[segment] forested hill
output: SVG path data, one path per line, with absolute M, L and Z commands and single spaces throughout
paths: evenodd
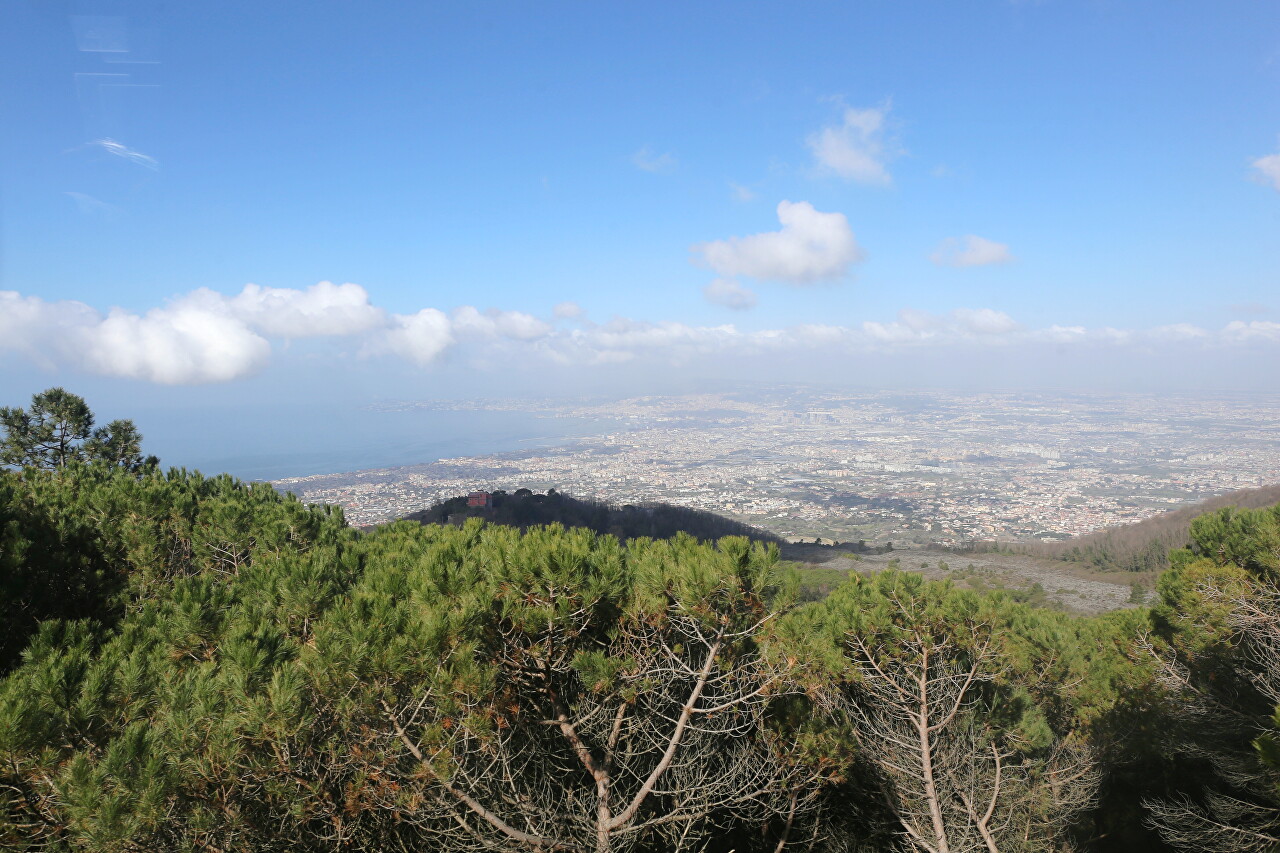
M 1185 547 L 1191 542 L 1191 522 L 1197 517 L 1223 508 L 1256 509 L 1280 504 L 1280 484 L 1258 488 L 1239 490 L 1215 497 L 1193 505 L 1161 514 L 1137 523 L 1107 528 L 1091 534 L 1056 543 L 1036 543 L 1023 546 L 1017 549 L 1038 556 L 1045 556 L 1088 565 L 1102 571 L 1158 572 L 1169 568 L 1169 551 Z
M 612 534 L 623 540 L 642 537 L 665 539 L 684 532 L 700 540 L 715 540 L 725 536 L 744 536 L 756 541 L 780 542 L 774 534 L 710 512 L 662 503 L 618 506 L 602 502 L 578 499 L 552 490 L 543 495 L 521 487 L 510 494 L 500 490 L 492 493 L 490 507 L 468 507 L 468 497 L 462 496 L 440 502 L 429 508 L 409 515 L 405 518 L 425 524 L 458 523 L 469 517 L 481 518 L 492 523 L 525 529 L 557 522 L 567 528 L 586 528 L 601 534 Z

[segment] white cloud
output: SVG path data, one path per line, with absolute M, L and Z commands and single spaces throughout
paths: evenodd
M 1135 336 L 1133 331 L 1117 329 L 1112 327 L 1102 327 L 1091 332 L 1090 337 L 1095 341 L 1112 344 L 1126 344 L 1131 342 Z
M 220 312 L 203 309 L 192 303 L 178 303 L 169 307 L 153 309 L 142 316 L 113 308 L 99 324 L 84 329 L 81 357 L 84 367 L 96 373 L 143 380 L 164 384 L 197 384 L 227 381 L 254 373 L 266 364 L 270 355 L 270 343 L 252 331 L 240 320 Z
M 1023 328 L 1006 313 L 988 308 L 958 308 L 943 316 L 910 308 L 900 309 L 897 321 L 886 323 L 868 321 L 863 323 L 861 329 L 873 341 L 892 344 L 949 343 L 980 337 L 990 341 L 1019 331 Z
M 813 347 L 821 347 L 836 344 L 844 341 L 849 337 L 850 331 L 843 327 L 820 324 L 803 324 L 790 329 L 788 337 L 799 345 Z
M 887 150 L 884 134 L 885 119 L 890 108 L 887 104 L 883 107 L 866 109 L 844 108 L 841 125 L 826 127 L 808 137 L 807 144 L 822 171 L 833 173 L 843 178 L 866 184 L 889 185 L 892 181 L 885 164 L 894 152 Z
M 943 318 L 925 311 L 911 308 L 903 308 L 898 313 L 898 321 L 905 326 L 915 332 L 927 332 L 940 328 L 944 323 Z
M 974 235 L 967 235 L 960 238 L 949 238 L 943 241 L 930 256 L 931 261 L 940 266 L 963 267 L 981 266 L 1005 263 L 1013 259 L 1007 245 Z
M 0 290 L 0 359 L 13 354 L 47 369 L 63 368 L 164 384 L 193 384 L 230 381 L 264 369 L 272 356 L 272 340 L 327 334 L 337 342 L 319 353 L 347 345 L 348 351 L 399 358 L 414 366 L 430 366 L 452 351 L 457 361 L 482 370 L 498 365 L 598 365 L 637 361 L 678 366 L 717 357 L 732 365 L 747 357 L 820 357 L 825 365 L 871 353 L 937 352 L 940 358 L 998 348 L 1020 353 L 1034 347 L 1070 347 L 1081 351 L 1194 354 L 1231 348 L 1280 347 L 1280 321 L 1234 321 L 1216 330 L 1185 323 L 1135 329 L 1065 325 L 1028 328 L 996 308 L 959 308 L 940 314 L 905 307 L 894 319 L 743 330 L 734 325 L 697 326 L 674 321 L 652 322 L 616 317 L 605 324 L 577 323 L 558 329 L 538 317 L 521 312 L 463 306 L 449 313 L 429 307 L 410 314 L 391 314 L 371 305 L 362 287 L 322 284 L 301 290 L 250 287 L 230 298 L 202 288 L 141 313 L 114 308 L 104 312 L 77 301 L 51 301 Z M 751 292 L 732 281 L 720 280 L 707 288 L 708 299 L 741 307 L 750 301 Z
M 64 366 L 101 374 L 167 384 L 200 384 L 233 380 L 261 369 L 271 359 L 271 341 L 323 336 L 352 340 L 361 354 L 392 354 L 420 367 L 434 363 L 461 339 L 492 341 L 528 346 L 553 333 L 551 324 L 524 312 L 493 309 L 483 312 L 466 305 L 454 310 L 452 317 L 433 307 L 409 315 L 391 314 L 371 304 L 366 290 L 358 285 L 322 282 L 305 289 L 273 288 L 251 284 L 232 297 L 201 287 L 141 314 L 114 307 L 105 314 L 81 302 L 53 302 L 0 290 L 0 353 L 17 352 L 45 368 Z
M 268 336 L 287 338 L 300 338 L 316 336 L 346 336 L 364 332 L 386 323 L 385 311 L 371 305 L 366 290 L 359 285 L 348 283 L 337 285 L 327 281 L 322 281 L 304 290 L 264 287 L 249 283 L 237 296 L 225 301 L 231 313 Z M 202 291 L 222 299 L 226 298 L 209 291 Z
M 747 187 L 730 181 L 729 185 L 733 199 L 739 202 L 749 202 L 753 200 L 757 197 L 755 192 Z
M 550 334 L 553 328 L 545 322 L 531 315 L 521 312 L 491 309 L 483 313 L 471 306 L 462 306 L 454 311 L 452 318 L 452 328 L 457 334 L 480 338 L 504 338 L 523 341 L 532 341 Z
M 1251 164 L 1258 173 L 1258 177 L 1265 182 L 1270 183 L 1273 188 L 1280 192 L 1280 153 L 1257 158 Z
M 164 384 L 194 384 L 225 381 L 252 373 L 264 366 L 270 354 L 270 343 L 220 308 L 202 306 L 198 300 L 184 299 L 139 315 L 116 308 L 104 315 L 88 305 L 72 301 L 47 302 L 36 297 L 24 297 L 14 292 L 0 292 L 0 348 L 19 351 L 47 369 L 63 365 L 97 374 L 138 379 Z
M 1157 340 L 1180 341 L 1198 340 L 1208 338 L 1210 333 L 1206 330 L 1188 323 L 1179 323 L 1153 328 L 1148 333 L 1150 337 Z
M 818 212 L 807 202 L 794 203 L 784 200 L 776 207 L 782 230 L 693 245 L 691 251 L 701 256 L 701 261 L 723 277 L 745 276 L 756 279 L 780 281 L 797 285 L 838 279 L 846 275 L 850 267 L 864 257 L 844 214 Z
M 1226 325 L 1223 331 L 1223 337 L 1229 341 L 1238 343 L 1256 341 L 1273 341 L 1280 342 L 1280 323 L 1268 321 L 1254 321 L 1250 322 L 1234 321 Z
M 48 370 L 63 362 L 77 360 L 75 341 L 85 328 L 90 328 L 101 322 L 101 315 L 92 307 L 77 301 L 48 302 L 35 296 L 25 296 L 13 291 L 0 291 L 0 352 L 11 351 L 18 352 Z
M 1035 339 L 1042 340 L 1047 342 L 1065 344 L 1081 341 L 1088 337 L 1088 330 L 1081 326 L 1067 326 L 1053 325 L 1034 333 Z
M 18 351 L 45 367 L 65 366 L 93 373 L 172 385 L 226 382 L 263 369 L 271 357 L 270 338 L 295 338 L 317 336 L 351 337 L 390 327 L 404 337 L 404 323 L 392 322 L 382 310 L 369 305 L 367 293 L 359 285 L 322 282 L 304 290 L 248 286 L 232 298 L 202 287 L 141 314 L 115 307 L 104 313 L 80 302 L 51 302 L 0 291 L 0 350 Z M 406 341 L 401 346 L 420 358 L 426 347 L 411 348 Z
M 391 352 L 406 360 L 419 366 L 427 366 L 437 360 L 454 342 L 449 318 L 442 312 L 433 308 L 425 308 L 412 315 L 393 315 L 391 327 L 385 332 L 383 340 Z
M 109 138 L 102 138 L 88 144 L 100 147 L 108 153 L 132 163 L 153 170 L 159 170 L 159 164 L 156 159 L 124 145 Z
M 699 327 L 673 321 L 654 323 L 615 317 L 608 323 L 586 330 L 576 330 L 568 336 L 567 341 L 578 356 L 586 356 L 588 361 L 619 361 L 631 359 L 641 354 L 655 354 L 659 356 L 677 356 L 683 353 L 707 353 L 724 351 L 733 347 L 743 336 L 732 324 L 710 327 Z
M 583 317 L 585 312 L 578 303 L 571 301 L 563 301 L 554 306 L 553 310 L 553 314 L 556 318 L 565 319 L 577 319 Z
M 526 313 L 513 311 L 499 311 L 494 317 L 495 327 L 499 335 L 510 339 L 524 341 L 532 341 L 545 337 L 554 330 L 549 324 L 542 320 Z
M 425 308 L 412 315 L 392 315 L 388 327 L 376 333 L 364 350 L 365 354 L 375 355 L 388 352 L 418 366 L 428 366 L 438 361 L 446 351 L 471 343 L 482 343 L 486 346 L 506 346 L 529 347 L 553 333 L 553 327 L 541 319 L 522 312 L 493 309 L 483 312 L 472 306 L 460 306 L 449 315 L 435 308 Z
M 877 321 L 866 321 L 861 324 L 860 330 L 872 342 L 893 344 L 902 343 L 917 342 L 932 336 L 932 332 L 913 328 L 901 322 L 882 323 Z
M 656 155 L 646 146 L 634 153 L 631 158 L 632 163 L 638 168 L 644 171 L 656 174 L 668 174 L 674 171 L 677 165 L 676 157 L 669 153 L 664 153 L 660 155 Z
M 678 323 L 652 323 L 616 318 L 606 325 L 555 336 L 545 342 L 546 351 L 561 363 L 599 364 L 646 358 L 683 363 L 690 357 L 707 355 L 746 356 L 756 354 L 820 351 L 832 355 L 893 351 L 906 348 L 962 346 L 980 348 L 1037 342 L 1038 338 L 1006 314 L 990 308 L 958 309 L 943 315 L 905 308 L 893 322 L 867 321 L 851 327 L 831 324 L 802 324 L 786 328 L 743 331 L 732 325 L 694 326 Z
M 969 333 L 985 335 L 1000 335 L 1010 333 L 1020 328 L 1018 324 L 1006 313 L 988 308 L 976 309 L 959 308 L 953 311 L 952 315 L 960 328 Z
M 737 281 L 730 279 L 716 278 L 703 289 L 704 297 L 711 303 L 736 310 L 745 310 L 754 307 L 757 303 L 756 293 L 742 286 Z

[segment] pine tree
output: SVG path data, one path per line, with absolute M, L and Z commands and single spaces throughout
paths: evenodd
M 1039 682 L 1064 671 L 1055 616 L 1017 605 L 1002 596 L 981 596 L 895 570 L 868 578 L 856 577 L 824 602 L 829 630 L 845 664 L 833 680 L 876 799 L 884 804 L 883 846 L 923 853 L 942 853 L 1057 850 L 1068 846 L 1071 823 L 1095 804 L 1100 776 L 1093 753 L 1079 733 L 1054 731 L 1051 691 Z
M 93 429 L 94 417 L 84 399 L 61 388 L 56 387 L 34 395 L 29 409 L 0 407 L 0 426 L 5 430 L 0 445 L 0 465 L 60 470 L 75 462 L 101 461 L 132 471 L 158 464 L 154 457 L 143 458 L 140 449 L 141 437 L 131 420 L 116 420 L 101 428 Z
M 1148 801 L 1149 825 L 1157 829 L 1168 844 L 1180 850 L 1238 852 L 1280 849 L 1280 750 L 1275 749 L 1280 732 L 1280 508 L 1254 510 L 1225 509 L 1201 517 L 1191 524 L 1193 548 L 1171 554 L 1174 569 L 1159 580 L 1160 601 L 1154 610 L 1155 632 L 1149 651 L 1161 664 L 1162 679 L 1177 707 L 1168 746 L 1195 778 L 1208 782 L 1199 789 Z

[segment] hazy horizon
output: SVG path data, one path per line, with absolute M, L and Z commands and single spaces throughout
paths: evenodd
M 674 407 L 682 398 L 724 394 L 744 400 L 775 399 L 791 390 L 799 397 L 828 394 L 862 396 L 890 405 L 928 404 L 929 399 L 973 396 L 975 412 L 982 411 L 980 400 L 996 397 L 1051 403 L 1123 401 L 1134 398 L 1242 403 L 1256 408 L 1259 414 L 1280 405 L 1280 394 L 1230 391 L 1162 393 L 1068 389 L 955 389 L 897 386 L 880 388 L 823 383 L 766 383 L 732 382 L 716 387 L 649 388 L 634 396 L 603 391 L 572 394 L 523 393 L 456 396 L 383 396 L 355 405 L 318 398 L 304 401 L 231 403 L 226 401 L 116 400 L 103 409 L 98 403 L 112 398 L 89 399 L 101 423 L 115 417 L 130 417 L 143 433 L 146 450 L 159 456 L 163 467 L 185 467 L 211 473 L 225 471 L 246 479 L 276 479 L 421 465 L 462 457 L 486 456 L 568 446 L 609 433 L 625 433 L 636 425 L 616 418 L 566 414 L 578 405 L 595 407 L 645 397 Z

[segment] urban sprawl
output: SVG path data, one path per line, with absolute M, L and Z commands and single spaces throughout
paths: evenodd
M 1052 396 L 1019 394 L 893 393 L 842 393 L 778 388 L 739 393 L 635 398 L 618 401 L 521 401 L 403 402 L 382 408 L 523 410 L 531 417 L 564 417 L 624 424 L 613 431 L 560 447 L 442 460 L 393 468 L 282 479 L 275 484 L 309 501 L 342 505 L 350 522 L 363 526 L 395 519 L 443 499 L 479 489 L 548 489 L 623 505 L 662 501 L 716 512 L 789 536 L 823 536 L 849 541 L 960 544 L 974 540 L 1056 540 L 1142 519 L 1222 492 L 1280 482 L 1280 398 L 1181 398 L 1165 396 Z

